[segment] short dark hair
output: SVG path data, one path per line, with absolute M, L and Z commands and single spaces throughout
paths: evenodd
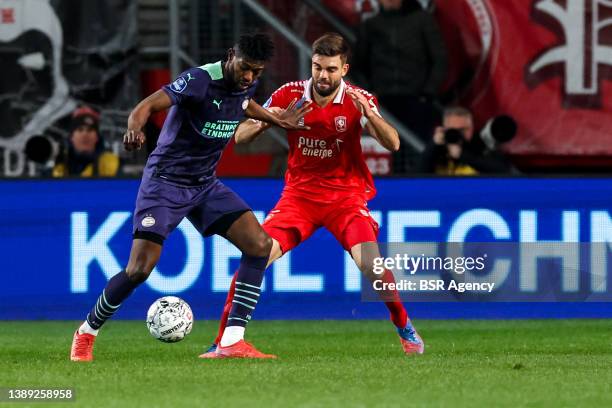
M 343 63 L 346 63 L 350 57 L 351 51 L 350 46 L 344 37 L 337 33 L 333 32 L 327 32 L 312 43 L 312 53 L 313 55 L 317 54 L 331 57 L 340 55 Z
M 460 106 L 456 105 L 454 106 L 446 107 L 443 113 L 443 117 L 445 118 L 449 116 L 456 116 L 467 117 L 472 118 L 472 113 L 467 108 Z
M 236 51 L 246 58 L 255 61 L 269 61 L 274 54 L 274 44 L 269 36 L 263 33 L 242 34 L 234 47 Z

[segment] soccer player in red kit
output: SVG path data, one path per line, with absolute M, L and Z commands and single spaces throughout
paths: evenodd
M 372 177 L 362 156 L 360 140 L 364 126 L 389 151 L 399 150 L 398 132 L 379 115 L 376 98 L 370 93 L 342 80 L 348 71 L 349 45 L 340 34 L 328 33 L 316 40 L 312 47 L 312 79 L 288 83 L 273 93 L 264 106 L 278 115 L 299 109 L 305 112 L 304 125 L 310 130 L 288 131 L 289 155 L 284 189 L 281 198 L 266 218 L 262 228 L 274 239 L 268 265 L 307 239 L 320 227 L 326 227 L 350 254 L 363 274 L 371 278 L 373 265 L 365 260 L 366 244 L 369 252 L 373 247 L 378 254 L 377 237 L 378 225 L 368 212 L 367 203 L 376 193 Z M 397 293 L 393 291 L 393 298 L 385 302 L 390 312 L 390 317 L 398 332 L 403 349 L 406 354 L 424 353 L 424 343 L 412 325 Z M 221 320 L 218 337 L 212 347 L 200 357 L 207 358 L 219 357 L 215 350 L 228 336 L 223 334 L 232 303 L 249 304 L 251 293 L 248 288 L 236 282 L 234 277 Z M 238 127 L 235 136 L 236 143 L 248 143 L 269 127 L 266 123 L 248 119 Z M 386 271 L 382 280 L 393 280 L 392 272 Z

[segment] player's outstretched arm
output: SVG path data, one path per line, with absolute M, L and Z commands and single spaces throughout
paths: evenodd
M 310 106 L 310 102 L 308 102 L 295 109 L 287 110 L 287 115 L 277 116 L 275 115 L 264 108 L 251 99 L 246 110 L 246 116 L 250 118 L 269 123 L 278 126 L 287 130 L 308 130 L 311 128 L 300 123 L 301 119 L 309 112 L 313 109 Z
M 237 129 L 234 136 L 236 144 L 244 144 L 249 143 L 255 139 L 266 130 L 273 126 L 269 123 L 253 119 L 248 119 L 240 124 Z M 283 109 L 276 107 L 271 107 L 267 109 L 277 116 L 283 114 Z
M 368 121 L 366 125 L 370 134 L 377 139 L 382 146 L 388 150 L 394 152 L 399 150 L 400 144 L 399 134 L 396 129 L 385 121 L 378 113 L 373 110 L 368 101 L 363 94 L 352 89 L 348 89 L 346 92 L 351 98 L 356 106 Z
M 173 103 L 167 93 L 163 90 L 159 90 L 154 93 L 143 100 L 133 109 L 129 116 L 127 130 L 124 135 L 123 141 L 125 149 L 129 151 L 141 149 L 146 139 L 145 135 L 142 131 L 151 114 L 168 109 Z
M 235 143 L 238 144 L 243 144 L 250 143 L 271 126 L 271 124 L 253 119 L 248 119 L 242 122 L 238 127 L 234 135 Z

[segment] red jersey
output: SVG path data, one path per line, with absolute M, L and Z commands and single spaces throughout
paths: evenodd
M 287 131 L 289 145 L 288 168 L 286 173 L 284 194 L 299 195 L 316 201 L 331 202 L 349 195 L 356 195 L 368 200 L 374 197 L 376 192 L 371 174 L 363 158 L 360 141 L 363 128 L 368 121 L 355 106 L 351 99 L 346 93 L 346 89 L 352 88 L 363 94 L 368 100 L 374 112 L 378 113 L 378 102 L 372 94 L 347 82 L 342 81 L 335 99 L 322 108 L 313 102 L 310 106 L 313 110 L 304 117 L 304 123 L 310 130 Z M 295 99 L 311 100 L 312 79 L 287 83 L 274 92 L 263 107 L 274 107 L 285 108 Z

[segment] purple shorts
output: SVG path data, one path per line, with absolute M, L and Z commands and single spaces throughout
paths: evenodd
M 164 182 L 156 177 L 145 174 L 140 185 L 136 201 L 133 223 L 134 238 L 147 239 L 160 244 L 175 228 L 186 217 L 202 235 L 207 236 L 217 233 L 216 228 L 210 228 L 216 221 L 220 221 L 223 216 L 230 215 L 236 217 L 245 212 L 252 209 L 234 192 L 217 179 L 204 186 L 187 187 L 174 185 Z

